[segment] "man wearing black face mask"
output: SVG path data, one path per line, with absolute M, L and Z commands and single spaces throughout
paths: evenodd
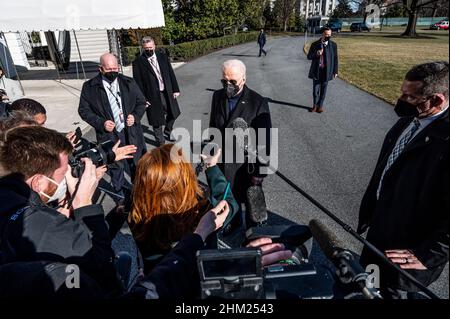
M 449 120 L 448 116 L 449 94 L 449 67 L 447 62 L 434 62 L 415 66 L 406 75 L 402 87 L 402 94 L 397 103 L 394 110 L 401 118 L 387 134 L 373 175 L 362 201 L 360 209 L 358 232 L 363 233 L 368 229 L 367 240 L 384 252 L 389 259 L 408 271 L 427 287 L 439 277 L 449 258 L 449 167 Z M 418 289 L 400 275 L 388 268 L 365 247 L 361 255 L 362 265 L 377 264 L 380 268 L 381 291 L 385 298 L 416 298 Z
M 97 142 L 104 142 L 108 140 L 119 141 L 121 146 L 130 145 L 136 146 L 137 150 L 133 157 L 115 163 L 109 166 L 109 172 L 114 192 L 123 197 L 131 190 L 131 185 L 126 186 L 124 171 L 128 172 L 133 180 L 136 165 L 140 158 L 146 152 L 146 146 L 140 121 L 145 111 L 146 101 L 137 84 L 133 79 L 118 73 L 119 67 L 117 59 L 113 54 L 105 53 L 100 59 L 100 72 L 96 77 L 84 83 L 81 94 L 78 112 L 81 118 L 93 127 L 96 132 Z M 123 201 L 118 197 L 113 197 L 117 204 L 122 205 Z
M 228 60 L 223 63 L 222 68 L 222 84 L 223 88 L 214 92 L 212 100 L 209 128 L 218 128 L 225 139 L 225 128 L 233 128 L 233 122 L 238 118 L 242 118 L 247 123 L 249 127 L 255 130 L 257 141 L 249 141 L 256 150 L 256 145 L 266 147 L 266 156 L 270 156 L 270 130 L 272 126 L 270 112 L 267 100 L 259 94 L 246 86 L 246 68 L 243 62 L 239 60 Z M 265 174 L 260 173 L 260 162 L 252 163 L 225 163 L 225 160 L 217 166 L 223 171 L 226 178 L 231 184 L 233 194 L 239 204 L 246 202 L 246 196 L 247 190 L 250 186 L 262 184 Z M 226 145 L 224 139 L 223 144 L 223 159 L 227 159 L 226 152 L 234 145 Z M 258 135 L 258 129 L 264 129 L 266 134 L 264 139 Z
M 330 81 L 337 77 L 338 73 L 338 62 L 337 45 L 331 39 L 332 30 L 326 27 L 322 29 L 322 36 L 319 40 L 312 43 L 307 56 L 308 60 L 312 60 L 308 77 L 313 80 L 313 108 L 309 111 L 319 113 L 323 113 L 323 105 L 325 98 L 329 81 Z
M 133 61 L 133 77 L 139 86 L 147 101 L 147 109 L 146 111 L 149 124 L 153 126 L 157 145 L 165 144 L 165 138 L 172 140 L 171 134 L 176 118 L 180 115 L 180 111 L 177 100 L 180 94 L 180 91 L 175 74 L 167 55 L 160 50 L 156 51 L 156 47 L 153 38 L 149 37 L 143 37 L 142 42 L 143 53 Z M 163 133 L 163 125 L 165 127 Z

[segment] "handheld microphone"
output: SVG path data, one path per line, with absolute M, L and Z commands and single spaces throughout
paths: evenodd
M 380 299 L 382 298 L 377 290 L 367 286 L 367 281 L 368 275 L 361 265 L 356 260 L 353 252 L 344 248 L 344 244 L 338 239 L 332 231 L 319 220 L 314 219 L 309 222 L 309 226 L 312 234 L 327 258 L 333 262 L 337 269 L 337 275 L 340 281 L 344 284 L 356 283 L 366 299 Z
M 268 217 L 265 198 L 263 190 L 260 185 L 255 185 L 249 187 L 247 191 L 247 207 L 249 211 L 249 216 L 251 223 L 252 223 L 259 227 L 265 225 L 267 221 Z
M 236 141 L 238 146 L 244 150 L 245 154 L 247 154 L 249 149 L 248 133 L 249 127 L 247 123 L 244 119 L 239 117 L 235 119 L 232 123 L 233 127 L 233 131 L 239 129 L 243 131 L 243 134 L 239 134 L 235 135 L 236 137 Z

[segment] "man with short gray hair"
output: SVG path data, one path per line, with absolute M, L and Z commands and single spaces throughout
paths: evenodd
M 390 260 L 406 270 L 426 286 L 437 280 L 449 259 L 449 157 L 449 66 L 447 62 L 433 62 L 414 66 L 406 75 L 401 88 L 402 94 L 398 100 L 394 110 L 400 118 L 386 136 L 374 173 L 361 203 L 359 218 L 358 232 L 363 233 L 368 229 L 367 240 L 383 252 Z M 388 267 L 376 256 L 364 247 L 361 256 L 361 265 L 377 264 L 380 268 L 380 280 L 382 296 L 386 298 L 417 298 L 418 289 L 399 274 Z
M 143 38 L 141 42 L 143 51 L 141 55 L 134 60 L 132 64 L 133 68 L 133 77 L 139 86 L 147 101 L 147 107 L 146 111 L 149 124 L 153 126 L 157 146 L 161 145 L 165 143 L 165 134 L 167 139 L 172 140 L 171 134 L 176 118 L 180 115 L 180 111 L 177 100 L 180 92 L 176 77 L 168 57 L 164 52 L 160 50 L 156 51 L 155 40 L 148 36 Z M 163 134 L 162 126 L 165 126 Z

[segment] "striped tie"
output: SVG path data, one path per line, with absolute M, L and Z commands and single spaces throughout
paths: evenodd
M 407 144 L 408 144 L 414 135 L 414 134 L 418 129 L 420 125 L 420 123 L 417 119 L 413 119 L 412 125 L 408 132 L 404 135 L 397 145 L 393 150 L 389 157 L 386 165 L 382 174 L 378 187 L 376 195 L 377 195 L 377 199 L 379 199 L 380 192 L 383 180 L 385 174 L 402 152 Z
M 118 96 L 116 85 L 118 85 L 116 81 L 112 83 L 111 82 L 111 86 L 107 88 L 109 89 L 111 94 L 108 94 L 108 98 L 114 118 L 115 126 L 117 132 L 121 132 L 124 128 L 125 127 L 123 119 L 123 114 Z

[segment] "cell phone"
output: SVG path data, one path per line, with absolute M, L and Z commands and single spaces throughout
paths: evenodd
M 79 143 L 82 137 L 82 132 L 80 127 L 77 127 L 75 131 L 75 138 L 74 143 L 75 145 Z

